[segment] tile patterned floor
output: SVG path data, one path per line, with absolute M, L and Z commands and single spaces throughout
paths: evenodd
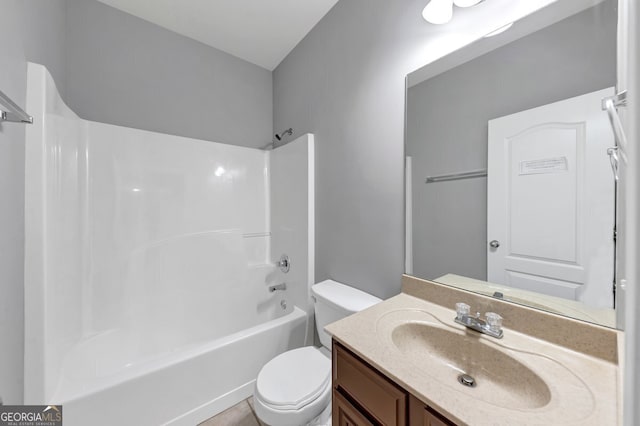
M 253 406 L 253 397 L 251 397 L 241 402 L 219 414 L 207 420 L 198 426 L 267 426 L 259 420 L 255 414 Z

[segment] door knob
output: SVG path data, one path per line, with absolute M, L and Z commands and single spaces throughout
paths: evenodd
M 491 248 L 497 249 L 500 245 L 499 241 L 495 240 L 492 240 L 489 244 Z

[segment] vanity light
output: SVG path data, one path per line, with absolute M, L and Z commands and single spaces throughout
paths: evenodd
M 486 38 L 495 36 L 502 33 L 506 31 L 513 26 L 513 23 L 510 23 L 506 25 L 502 27 L 501 27 L 496 30 L 489 33 L 484 36 Z
M 422 15 L 425 20 L 430 23 L 438 25 L 448 23 L 452 19 L 453 13 L 453 0 L 431 0 L 425 7 L 423 10 Z
M 483 0 L 454 0 L 453 3 L 458 7 L 464 8 L 474 6 L 482 1 Z
M 432 0 L 424 7 L 422 14 L 423 18 L 428 22 L 434 24 L 446 24 L 452 19 L 453 13 L 453 6 L 464 8 L 474 6 L 483 1 L 484 0 Z

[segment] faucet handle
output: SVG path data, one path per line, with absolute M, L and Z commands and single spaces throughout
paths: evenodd
M 501 330 L 503 318 L 498 314 L 493 312 L 487 312 L 485 315 L 486 321 L 491 331 L 495 332 L 499 332 Z
M 470 312 L 470 307 L 467 303 L 459 302 L 455 304 L 456 310 L 456 314 L 458 319 L 460 319 L 464 316 L 468 316 Z

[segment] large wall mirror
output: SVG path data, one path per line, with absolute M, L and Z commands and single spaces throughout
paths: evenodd
M 560 0 L 519 21 L 500 34 L 484 38 L 407 76 L 406 151 L 407 254 L 406 269 L 408 274 L 598 324 L 615 327 L 615 246 L 616 182 L 611 160 L 615 153 L 614 135 L 600 101 L 615 94 L 617 1 Z

